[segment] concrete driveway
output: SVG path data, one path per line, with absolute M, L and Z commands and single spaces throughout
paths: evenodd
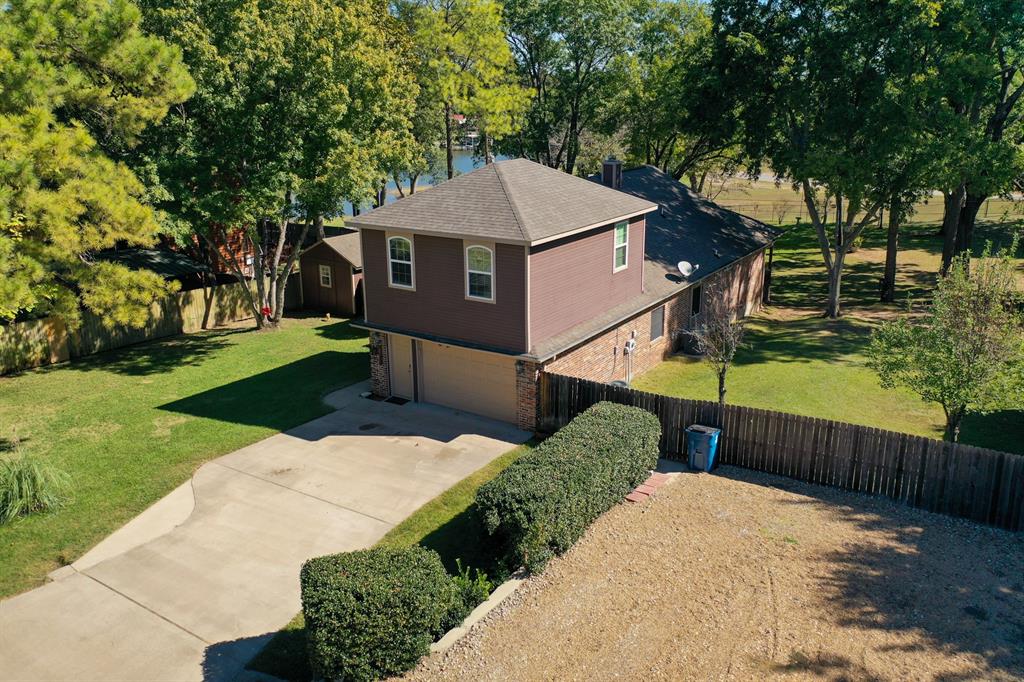
M 356 385 L 327 397 L 338 411 L 205 464 L 186 483 L 74 563 L 55 573 L 51 583 L 0 603 L 0 680 L 230 680 L 255 677 L 243 671 L 244 664 L 300 609 L 298 575 L 302 562 L 316 555 L 368 547 L 425 502 L 530 436 L 510 426 L 443 408 L 411 403 L 400 406 L 357 397 L 366 385 Z

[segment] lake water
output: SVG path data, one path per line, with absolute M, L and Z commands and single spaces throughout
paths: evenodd
M 475 158 L 470 150 L 454 150 L 453 157 L 456 175 L 467 173 L 484 165 L 482 158 Z M 417 192 L 420 188 L 447 180 L 445 173 L 438 178 L 426 175 L 420 177 L 417 182 Z M 395 183 L 392 179 L 387 186 L 388 195 L 386 203 L 392 203 L 399 198 Z M 350 205 L 346 205 L 345 215 L 352 216 L 352 211 Z M 407 191 L 408 185 L 407 181 L 403 181 L 403 191 Z M 507 157 L 498 155 L 495 160 L 503 160 Z M 368 210 L 372 205 L 368 203 L 363 210 Z

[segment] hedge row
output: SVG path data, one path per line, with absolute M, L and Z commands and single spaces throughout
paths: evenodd
M 635 407 L 603 402 L 591 407 L 531 452 L 518 460 L 477 491 L 476 504 L 484 524 L 507 568 L 513 570 L 519 566 L 539 571 L 552 556 L 562 553 L 574 544 L 595 519 L 614 505 L 646 478 L 657 462 L 661 429 L 659 420 L 651 413 Z
M 310 662 L 316 677 L 331 680 L 373 680 L 399 674 L 412 668 L 421 657 L 429 652 L 430 644 L 449 629 L 463 620 L 471 606 L 465 603 L 462 592 L 446 571 L 436 552 L 418 546 L 409 548 L 376 548 L 321 557 L 306 562 L 301 572 L 300 580 Z
M 449 576 L 436 552 L 420 547 L 398 549 L 381 547 L 311 559 L 304 565 L 300 577 L 309 656 L 316 677 L 331 680 L 371 680 L 399 674 L 412 668 L 439 636 L 456 625 L 489 593 L 491 585 L 479 572 L 474 578 L 463 568 L 455 578 Z M 638 408 L 601 402 L 574 419 L 567 426 L 478 490 L 476 504 L 496 552 L 495 560 L 511 571 L 523 564 L 533 570 L 541 569 L 549 558 L 570 548 L 594 519 L 619 501 L 646 477 L 657 461 L 661 426 L 656 417 Z

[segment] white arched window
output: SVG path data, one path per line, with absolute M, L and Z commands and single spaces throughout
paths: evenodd
M 483 246 L 476 245 L 466 248 L 466 294 L 468 298 L 479 300 L 494 301 L 494 264 L 493 251 L 489 248 Z
M 389 282 L 391 286 L 402 288 L 414 288 L 413 246 L 410 239 L 396 236 L 388 238 Z

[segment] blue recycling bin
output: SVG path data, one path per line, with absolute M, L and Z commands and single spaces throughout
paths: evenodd
M 717 446 L 721 431 L 717 428 L 700 425 L 692 425 L 686 429 L 686 437 L 688 461 L 690 468 L 710 472 L 716 465 Z

